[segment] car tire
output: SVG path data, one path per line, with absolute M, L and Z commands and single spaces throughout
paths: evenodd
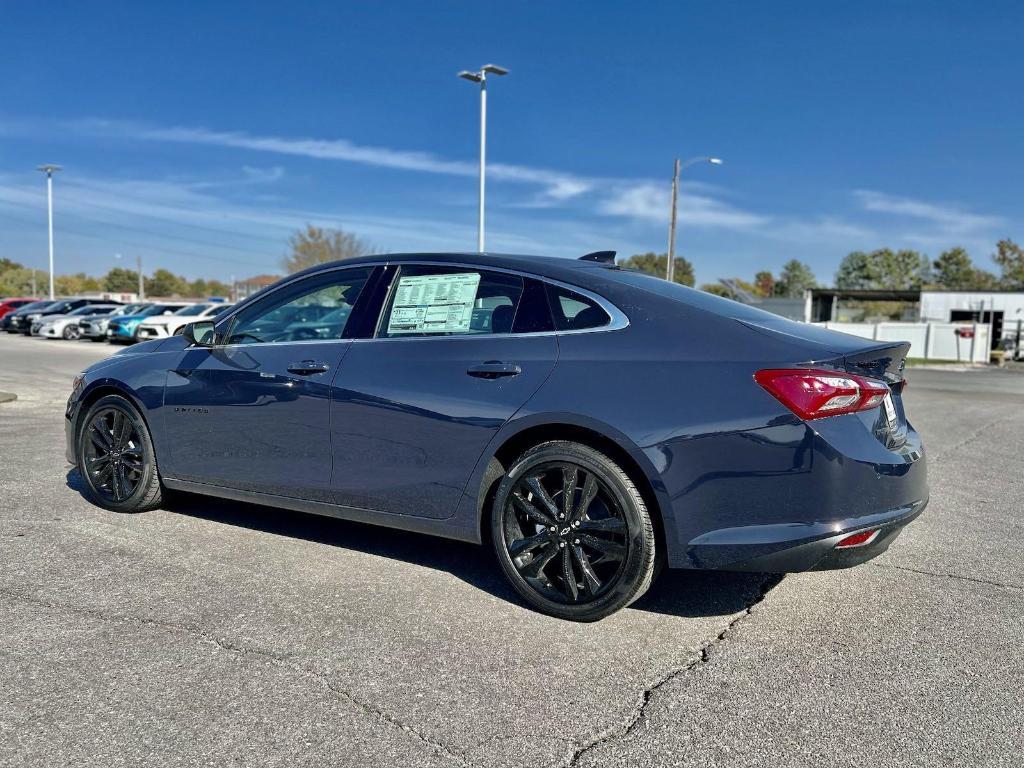
M 62 337 L 66 340 L 74 340 L 80 338 L 80 331 L 77 326 L 68 325 L 63 329 L 62 333 Z
M 142 512 L 158 507 L 162 500 L 162 488 L 157 467 L 155 451 L 147 425 L 139 412 L 129 400 L 119 395 L 106 395 L 92 404 L 80 421 L 76 449 L 78 467 L 92 500 L 100 506 L 113 511 L 128 513 Z
M 629 605 L 647 591 L 655 575 L 656 537 L 646 504 L 630 476 L 608 456 L 586 445 L 567 441 L 553 441 L 534 446 L 515 460 L 496 491 L 491 510 L 491 538 L 501 568 L 517 593 L 533 607 L 555 617 L 584 622 L 599 620 Z

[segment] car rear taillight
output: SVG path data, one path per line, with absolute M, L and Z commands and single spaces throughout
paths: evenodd
M 805 369 L 769 369 L 758 371 L 754 377 L 756 382 L 802 419 L 808 420 L 872 409 L 881 405 L 890 388 L 883 382 L 856 375 L 825 370 Z

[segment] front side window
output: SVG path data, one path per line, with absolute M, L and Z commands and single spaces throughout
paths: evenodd
M 464 267 L 404 266 L 399 272 L 378 326 L 377 336 L 381 338 L 499 334 L 511 333 L 524 288 L 524 279 L 518 276 Z
M 341 338 L 353 308 L 374 267 L 365 267 L 339 270 L 310 277 L 275 291 L 264 299 L 239 312 L 232 320 L 224 341 L 233 344 L 270 343 Z

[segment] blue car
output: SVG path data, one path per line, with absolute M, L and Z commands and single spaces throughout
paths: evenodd
M 189 305 L 189 302 L 176 302 L 168 303 L 160 303 L 148 304 L 136 314 L 110 317 L 106 330 L 106 339 L 113 343 L 127 344 L 136 342 L 136 331 L 144 319 L 159 315 L 170 315 Z
M 870 341 L 799 323 L 617 266 L 608 251 L 577 260 L 484 254 L 374 256 L 322 265 L 288 277 L 215 320 L 187 325 L 182 335 L 136 345 L 95 364 L 76 378 L 66 411 L 67 452 L 97 504 L 116 512 L 154 509 L 169 488 L 488 544 L 518 595 L 540 611 L 571 620 L 600 620 L 645 593 L 659 567 L 780 572 L 848 567 L 877 556 L 926 505 L 928 494 L 923 443 L 906 418 L 902 401 L 907 343 Z

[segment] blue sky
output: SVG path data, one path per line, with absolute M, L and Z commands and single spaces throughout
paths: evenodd
M 705 153 L 724 157 L 725 166 L 690 168 L 682 190 L 679 251 L 694 262 L 699 282 L 778 268 L 792 256 L 807 261 L 825 284 L 847 251 L 887 246 L 916 248 L 931 254 L 961 244 L 985 267 L 997 238 L 1024 238 L 1023 46 L 1024 4 L 1004 2 L 717 3 L 713 2 L 464 3 L 208 2 L 4 2 L 0 51 L 0 255 L 42 268 L 46 265 L 45 183 L 33 166 L 50 161 L 66 166 L 56 180 L 57 271 L 100 274 L 141 252 L 148 271 L 160 265 L 191 277 L 237 277 L 276 271 L 289 233 L 306 222 L 352 230 L 383 250 L 473 250 L 475 241 L 478 94 L 456 71 L 494 61 L 512 70 L 489 88 L 488 249 L 575 257 L 590 250 L 665 251 L 671 160 Z

